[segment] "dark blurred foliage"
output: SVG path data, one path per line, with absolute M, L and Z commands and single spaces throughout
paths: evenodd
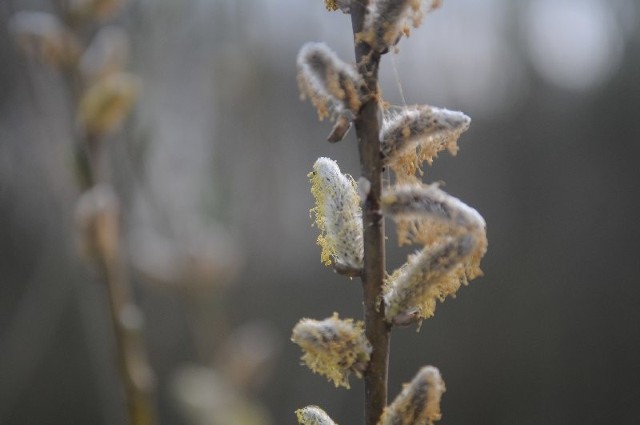
M 440 306 L 418 334 L 411 329 L 393 330 L 389 393 L 392 398 L 423 364 L 437 365 L 446 381 L 442 424 L 636 424 L 640 415 L 640 308 L 640 220 L 636 219 L 640 198 L 640 8 L 633 0 L 537 0 L 523 1 L 447 1 L 400 45 L 400 53 L 383 57 L 382 84 L 386 98 L 402 104 L 398 82 L 408 103 L 427 103 L 463 111 L 473 118 L 471 129 L 461 137 L 458 157 L 443 154 L 425 173 L 425 182 L 445 181 L 447 191 L 478 209 L 488 223 L 489 249 L 482 266 L 486 274 Z M 123 199 L 129 257 L 166 248 L 221 258 L 231 244 L 238 257 L 223 257 L 240 268 L 221 290 L 205 266 L 206 283 L 193 290 L 158 284 L 139 270 L 134 274 L 137 296 L 144 311 L 151 361 L 159 377 L 159 402 L 162 424 L 189 424 L 176 393 L 176 374 L 185 364 L 210 363 L 231 331 L 252 320 L 271 325 L 283 346 L 270 380 L 250 392 L 267 407 L 275 423 L 295 423 L 294 409 L 318 403 L 340 424 L 361 422 L 362 382 L 352 380 L 352 390 L 338 389 L 299 365 L 299 348 L 287 342 L 291 329 L 300 317 L 361 317 L 361 291 L 357 280 L 350 281 L 321 266 L 308 210 L 313 206 L 306 175 L 317 156 L 336 158 L 344 171 L 359 175 L 353 134 L 337 146 L 323 142 L 331 125 L 318 122 L 311 104 L 299 102 L 295 78 L 296 49 L 308 40 L 326 40 L 344 59 L 352 59 L 349 17 L 324 11 L 321 1 L 131 1 L 117 21 L 127 29 L 132 42 L 131 70 L 143 80 L 142 95 L 122 137 L 110 141 L 113 180 Z M 48 1 L 1 1 L 0 8 L 0 424 L 124 423 L 124 411 L 113 359 L 104 290 L 93 272 L 79 260 L 74 244 L 73 209 L 78 195 L 70 159 L 70 136 L 74 120 L 61 76 L 16 51 L 6 25 L 17 10 L 51 10 Z M 388 268 L 400 266 L 408 250 L 396 248 L 393 225 L 389 223 Z

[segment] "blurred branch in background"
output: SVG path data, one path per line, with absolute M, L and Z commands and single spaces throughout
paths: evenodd
M 103 23 L 122 7 L 122 1 L 89 1 L 55 3 L 57 15 L 41 12 L 20 11 L 13 16 L 10 27 L 18 45 L 28 57 L 41 62 L 62 74 L 66 81 L 71 99 L 71 109 L 77 117 L 73 125 L 74 154 L 78 185 L 82 193 L 76 207 L 76 224 L 82 252 L 89 261 L 93 262 L 106 286 L 118 364 L 131 425 L 152 425 L 156 423 L 154 392 L 155 378 L 149 364 L 142 332 L 143 314 L 134 301 L 120 236 L 120 211 L 118 197 L 109 184 L 109 178 L 104 169 L 108 153 L 104 146 L 109 137 L 120 129 L 137 95 L 138 85 L 136 78 L 124 72 L 128 48 L 127 36 L 117 28 L 105 27 Z
M 153 132 L 139 130 L 126 119 L 139 94 L 140 80 L 124 72 L 131 47 L 126 31 L 110 23 L 123 5 L 120 1 L 63 2 L 54 2 L 55 13 L 22 11 L 15 13 L 9 25 L 17 45 L 30 60 L 28 66 L 47 65 L 66 85 L 72 119 L 68 131 L 73 134 L 75 171 L 82 194 L 77 206 L 76 222 L 81 250 L 87 259 L 94 260 L 99 275 L 107 284 L 112 322 L 131 423 L 135 425 L 155 423 L 152 389 L 154 379 L 147 361 L 141 331 L 143 323 L 142 311 L 134 304 L 128 269 L 132 265 L 137 279 L 149 283 L 148 290 L 168 293 L 182 301 L 198 366 L 179 367 L 172 392 L 189 420 L 197 424 L 265 424 L 269 422 L 267 411 L 250 396 L 264 384 L 276 351 L 275 337 L 267 324 L 255 322 L 234 330 L 229 328 L 225 311 L 229 309 L 225 294 L 240 265 L 240 252 L 229 231 L 216 222 L 205 224 L 198 210 L 170 211 L 162 198 L 171 185 L 163 187 L 151 182 L 146 165 Z M 58 324 L 56 319 L 64 304 L 46 310 L 52 314 L 48 328 L 39 327 L 42 345 L 38 351 L 44 352 L 47 339 Z M 17 317 L 8 335 L 10 342 L 28 329 L 29 319 Z M 92 322 L 97 318 L 83 304 L 91 304 L 85 296 L 80 296 L 82 317 Z M 92 334 L 97 329 L 93 324 L 85 326 L 90 348 L 101 345 Z M 11 365 L 20 357 L 14 349 L 3 352 Z M 12 402 L 2 403 L 0 420 L 11 413 Z M 25 297 L 23 315 L 33 313 L 33 301 Z M 52 93 L 35 91 L 34 102 L 39 103 Z M 107 406 L 103 413 L 105 421 L 115 421 Z M 191 369 L 203 371 L 196 380 L 189 378 Z M 33 372 L 35 365 L 26 365 L 33 356 L 27 356 L 22 363 Z M 16 387 L 10 390 L 14 400 L 22 396 Z M 120 240 L 121 224 L 130 237 Z M 6 383 L 20 381 L 13 372 Z M 26 370 L 21 381 L 27 386 L 29 379 Z M 91 349 L 95 357 L 104 358 L 98 351 Z M 97 385 L 106 384 L 100 378 Z M 193 155 L 202 157 L 197 150 Z

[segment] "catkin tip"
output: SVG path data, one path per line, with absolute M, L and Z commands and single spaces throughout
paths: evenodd
M 458 149 L 457 140 L 469 127 L 471 120 L 465 113 L 425 105 L 396 108 L 385 116 L 380 133 L 382 160 L 393 169 L 400 181 L 408 180 L 406 177 L 415 175 L 424 161 L 431 164 L 438 153 L 445 149 L 455 156 Z
M 392 403 L 386 407 L 380 420 L 378 425 L 407 425 L 424 424 L 431 425 L 436 421 L 441 419 L 440 403 L 442 395 L 446 390 L 445 384 L 438 369 L 432 366 L 425 366 L 417 373 L 410 383 L 406 384 L 401 392 Z
M 324 410 L 317 406 L 311 405 L 295 411 L 299 425 L 336 425 L 334 421 L 328 416 Z

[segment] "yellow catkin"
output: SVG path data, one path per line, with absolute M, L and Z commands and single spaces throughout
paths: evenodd
M 296 410 L 296 414 L 299 425 L 337 425 L 322 409 L 317 406 L 312 405 Z
M 137 78 L 127 73 L 117 73 L 99 81 L 89 87 L 82 97 L 78 109 L 78 119 L 89 134 L 97 136 L 106 135 L 118 129 L 129 113 L 137 96 L 139 84 Z
M 386 52 L 399 41 L 402 36 L 409 36 L 410 32 L 410 26 L 416 28 L 420 26 L 424 13 L 438 8 L 441 2 L 440 0 L 430 0 L 428 8 L 423 7 L 424 0 L 372 0 L 369 3 L 363 31 L 357 36 L 358 40 L 366 42 L 375 50 L 382 53 Z
M 344 62 L 324 43 L 311 42 L 305 44 L 301 49 L 297 58 L 297 66 L 298 70 L 297 79 L 302 98 L 308 98 L 316 108 L 320 119 L 331 118 L 341 115 L 346 115 L 352 119 L 358 112 L 361 105 L 365 90 L 365 85 L 363 79 L 356 71 L 354 67 Z
M 336 0 L 324 0 L 324 2 L 326 9 L 330 11 L 334 11 L 338 9 L 338 5 L 336 4 Z
M 304 354 L 301 359 L 312 371 L 324 376 L 334 383 L 336 387 L 341 386 L 350 388 L 348 378 L 352 373 L 360 377 L 367 366 L 372 348 L 365 336 L 362 322 L 355 322 L 351 319 L 339 319 L 338 314 L 334 313 L 332 317 L 319 321 L 305 318 L 300 320 L 293 330 L 291 340 L 302 348 Z
M 328 158 L 321 157 L 316 161 L 310 174 L 311 190 L 316 202 L 316 207 L 311 210 L 315 217 L 315 224 L 321 232 L 317 242 L 322 247 L 321 258 L 322 263 L 326 265 L 334 264 L 336 266 L 352 270 L 360 270 L 363 265 L 364 248 L 363 241 L 362 214 L 357 191 L 357 185 L 351 176 L 342 174 L 336 162 Z
M 404 385 L 403 390 L 390 405 L 386 407 L 380 420 L 377 425 L 431 425 L 436 421 L 441 419 L 440 403 L 442 395 L 446 390 L 445 384 L 441 377 L 439 370 L 432 366 L 424 366 L 416 375 L 410 383 Z
M 447 194 L 435 185 L 412 184 L 394 186 L 385 191 L 381 198 L 381 207 L 384 214 L 399 223 L 398 233 L 400 242 L 408 241 L 421 244 L 425 247 L 416 254 L 409 256 L 407 263 L 386 279 L 384 292 L 385 312 L 389 322 L 399 324 L 408 319 L 422 320 L 434 315 L 437 300 L 443 301 L 447 296 L 454 296 L 460 286 L 481 275 L 480 262 L 487 249 L 486 226 L 484 219 L 476 210 L 468 206 L 458 199 Z
M 386 115 L 380 132 L 381 148 L 384 163 L 394 170 L 399 182 L 413 181 L 412 177 L 419 173 L 421 164 L 426 161 L 430 166 L 439 152 L 446 149 L 454 156 L 458 150 L 457 141 L 462 133 L 469 129 L 470 118 L 463 113 L 425 105 L 418 105 L 396 109 Z

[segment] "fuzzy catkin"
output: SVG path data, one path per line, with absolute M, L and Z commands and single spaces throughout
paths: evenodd
M 353 373 L 360 378 L 369 361 L 372 348 L 365 336 L 362 322 L 355 322 L 351 319 L 340 319 L 335 312 L 332 317 L 319 321 L 306 318 L 300 320 L 293 330 L 291 340 L 300 346 L 304 353 L 301 360 L 314 372 L 325 376 L 337 386 L 349 387 L 348 377 Z
M 316 207 L 310 211 L 315 214 L 315 224 L 321 231 L 317 243 L 322 247 L 321 260 L 326 265 L 333 263 L 336 267 L 353 270 L 360 270 L 363 266 L 364 247 L 363 242 L 362 213 L 357 192 L 357 185 L 351 176 L 342 174 L 336 162 L 328 158 L 322 157 L 316 161 L 310 174 L 311 190 L 316 202 Z
M 384 292 L 385 312 L 390 323 L 400 324 L 411 319 L 421 320 L 433 316 L 437 300 L 443 301 L 446 297 L 455 295 L 460 286 L 481 275 L 480 262 L 486 251 L 487 245 L 485 221 L 477 211 L 456 198 L 447 194 L 435 185 L 413 184 L 394 186 L 386 190 L 381 197 L 381 210 L 398 224 L 398 234 L 401 242 L 408 240 L 420 243 L 425 246 L 421 251 L 409 257 L 408 262 L 386 279 Z
M 409 35 L 410 31 L 409 24 L 415 28 L 421 24 L 423 15 L 423 0 L 372 0 L 369 3 L 362 33 L 359 35 L 359 39 L 366 42 L 375 50 L 381 53 L 385 53 L 393 46 L 398 43 L 402 35 Z M 429 0 L 430 5 L 429 10 L 432 10 L 440 6 L 441 0 Z
M 387 319 L 390 323 L 399 324 L 408 317 L 418 320 L 426 319 L 434 315 L 437 300 L 442 301 L 448 296 L 454 296 L 462 284 L 467 283 L 467 276 L 465 272 L 465 266 L 477 245 L 477 241 L 471 234 L 455 237 L 450 237 L 439 243 L 424 248 L 416 254 L 410 256 L 406 264 L 395 272 L 386 280 L 383 297 Z
M 406 384 L 401 392 L 391 404 L 386 407 L 380 420 L 377 425 L 430 425 L 441 418 L 440 403 L 442 395 L 446 390 L 445 384 L 441 377 L 439 370 L 432 366 L 424 366 L 416 375 L 410 383 Z
M 302 98 L 308 97 L 316 108 L 320 119 L 327 117 L 333 117 L 337 115 L 346 115 L 351 119 L 357 114 L 362 103 L 365 87 L 363 79 L 356 71 L 354 67 L 342 61 L 325 43 L 317 42 L 309 42 L 302 46 L 297 58 L 297 66 L 298 70 L 297 79 Z
M 344 14 L 350 13 L 351 1 L 352 0 L 324 0 L 324 2 L 326 9 L 330 11 L 341 10 Z
M 402 184 L 393 186 L 384 192 L 381 199 L 381 207 L 384 214 L 394 218 L 415 219 L 426 217 L 431 217 L 449 222 L 452 226 L 463 227 L 469 229 L 481 229 L 487 226 L 485 221 L 478 212 L 460 200 L 446 193 L 435 185 L 415 184 Z
M 296 414 L 299 425 L 336 425 L 334 421 L 323 410 L 317 406 L 312 405 L 296 410 Z
M 422 162 L 426 161 L 430 164 L 440 151 L 446 149 L 454 156 L 458 151 L 457 141 L 461 134 L 468 129 L 471 121 L 469 117 L 460 112 L 424 105 L 415 106 L 405 107 L 388 114 L 384 121 L 380 132 L 381 148 L 384 163 L 392 168 L 397 174 L 414 175 Z

